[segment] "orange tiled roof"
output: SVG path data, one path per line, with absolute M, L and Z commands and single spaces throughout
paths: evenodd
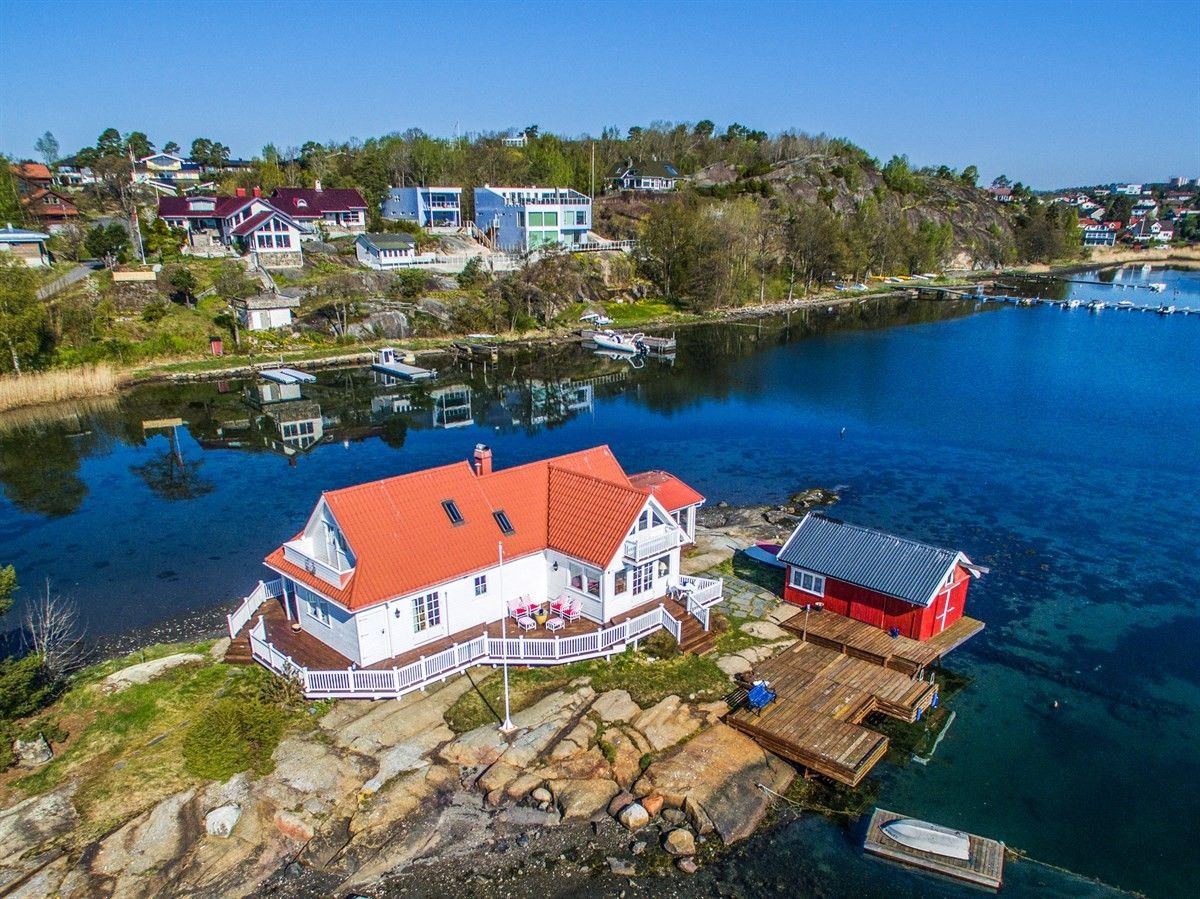
M 678 478 L 668 472 L 657 469 L 629 476 L 630 484 L 634 487 L 647 490 L 671 513 L 685 507 L 705 502 L 705 497 Z
M 608 565 L 643 507 L 650 491 L 634 487 L 607 445 L 482 475 L 463 462 L 329 492 L 322 495 L 357 559 L 354 574 L 341 590 L 284 559 L 282 546 L 268 556 L 265 563 L 354 611 L 492 566 L 502 542 L 506 560 L 553 548 L 597 566 Z M 514 534 L 503 535 L 491 514 L 502 509 L 513 525 Z M 464 520 L 453 526 L 442 506 L 443 500 L 454 500 Z
M 49 169 L 45 164 L 33 162 L 21 162 L 23 163 L 13 164 L 9 167 L 17 176 L 31 180 L 52 180 L 52 175 Z

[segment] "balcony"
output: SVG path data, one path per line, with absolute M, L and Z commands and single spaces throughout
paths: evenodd
M 665 530 L 660 529 L 639 532 L 634 536 L 626 539 L 624 546 L 624 554 L 625 558 L 635 563 L 640 563 L 648 559 L 658 556 L 679 546 L 681 541 L 681 534 L 678 528 L 672 528 Z
M 354 569 L 339 570 L 332 561 L 323 557 L 327 555 L 322 544 L 315 549 L 311 541 L 304 538 L 284 544 L 284 559 L 293 564 L 320 578 L 333 586 L 342 587 L 344 577 Z

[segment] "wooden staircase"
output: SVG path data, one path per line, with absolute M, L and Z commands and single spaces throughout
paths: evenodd
M 711 630 L 705 631 L 699 621 L 693 615 L 688 614 L 683 617 L 679 645 L 681 651 L 698 655 L 702 655 L 712 650 L 715 645 L 715 635 Z
M 249 630 L 257 616 L 251 622 L 238 633 L 237 637 L 232 640 L 224 655 L 223 663 L 233 665 L 252 665 L 253 660 L 249 638 Z

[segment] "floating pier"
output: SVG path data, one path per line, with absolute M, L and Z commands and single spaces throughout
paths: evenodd
M 313 374 L 289 368 L 277 368 L 258 371 L 259 376 L 269 381 L 280 384 L 314 383 L 317 379 Z
M 379 351 L 377 360 L 372 364 L 372 368 L 389 376 L 409 381 L 420 381 L 434 379 L 437 375 L 436 369 L 428 369 L 403 361 L 404 353 L 393 348 L 385 348 Z
M 905 865 L 937 873 L 958 880 L 999 891 L 1002 884 L 1005 852 L 1005 844 L 1000 841 L 967 833 L 970 842 L 969 858 L 964 860 L 907 846 L 890 837 L 883 828 L 891 822 L 908 816 L 877 807 L 870 818 L 863 848 L 869 853 Z

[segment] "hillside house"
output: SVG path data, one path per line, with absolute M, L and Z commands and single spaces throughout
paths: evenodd
M 289 327 L 293 324 L 293 311 L 299 307 L 301 301 L 297 298 L 270 291 L 246 298 L 232 300 L 231 305 L 238 317 L 241 327 L 247 330 L 258 331 Z
M 53 177 L 49 168 L 43 163 L 27 162 L 10 164 L 10 170 L 17 180 L 16 188 L 19 194 L 26 195 L 40 189 L 48 189 L 53 187 Z
M 304 227 L 308 238 L 318 237 L 321 227 L 334 236 L 366 231 L 367 203 L 356 189 L 325 189 L 318 178 L 313 189 L 285 187 L 274 189 L 270 198 L 272 204 Z
M 1114 246 L 1119 228 L 1111 226 L 1115 223 L 1104 223 L 1091 219 L 1086 219 L 1079 222 L 1083 246 Z
M 568 248 L 574 244 L 587 243 L 592 223 L 592 200 L 587 196 L 568 188 L 510 187 L 493 187 L 486 185 L 474 189 L 475 223 L 499 249 L 517 252 L 524 252 L 547 246 L 561 246 Z
M 416 243 L 414 235 L 403 233 L 364 233 L 357 237 L 355 243 L 357 260 L 362 264 L 377 270 L 386 270 L 411 265 L 416 254 Z
M 51 260 L 45 245 L 50 236 L 44 233 L 15 228 L 9 223 L 0 232 L 0 253 L 4 253 L 19 260 L 29 267 L 41 267 L 51 265 Z
M 1174 228 L 1172 223 L 1158 220 L 1142 219 L 1131 225 L 1127 235 L 1134 241 L 1140 243 L 1168 243 L 1174 238 Z
M 655 630 L 666 628 L 686 645 L 689 627 L 707 636 L 708 609 L 721 599 L 721 582 L 679 575 L 679 556 L 685 533 L 662 502 L 628 476 L 606 446 L 494 471 L 490 448 L 478 444 L 474 459 L 324 493 L 295 537 L 266 556 L 265 563 L 280 579 L 257 590 L 230 619 L 231 634 L 248 625 L 254 657 L 279 671 L 277 641 L 291 641 L 286 654 L 300 667 L 308 695 L 398 695 L 467 665 L 503 656 L 525 664 L 546 664 L 611 654 Z M 513 605 L 547 607 L 553 599 L 573 613 L 540 623 L 513 612 Z M 493 633 L 505 619 L 514 639 L 501 642 Z M 358 677 L 347 668 L 376 666 Z
M 671 163 L 655 160 L 635 160 L 630 158 L 616 164 L 610 170 L 606 180 L 612 189 L 657 192 L 666 192 L 674 189 L 680 177 L 678 171 Z
M 137 183 L 150 184 L 167 192 L 182 191 L 199 184 L 204 174 L 203 166 L 177 155 L 165 153 L 155 153 L 137 160 L 133 167 L 133 180 Z
M 413 221 L 424 228 L 447 228 L 458 229 L 461 225 L 461 187 L 392 187 L 382 205 L 382 215 L 384 219 L 394 221 Z
M 990 187 L 986 190 L 993 200 L 1002 203 L 1011 203 L 1014 199 L 1012 189 L 1005 187 Z
M 202 195 L 182 197 L 167 196 L 158 198 L 158 214 L 169 226 L 183 229 L 187 233 L 186 248 L 196 255 L 220 255 L 229 252 L 255 255 L 261 265 L 271 268 L 297 267 L 303 264 L 302 239 L 305 235 L 300 223 L 279 209 L 256 188 L 251 194 L 240 188 L 233 197 Z
M 38 188 L 20 197 L 20 201 L 27 213 L 36 219 L 41 228 L 51 234 L 61 232 L 66 225 L 78 219 L 79 211 L 73 201 L 56 189 L 48 188 Z
M 942 549 L 810 512 L 803 518 L 777 556 L 786 565 L 785 600 L 796 605 L 824 604 L 822 608 L 915 640 L 923 640 L 940 633 L 963 616 L 969 581 L 987 572 L 959 551 Z

